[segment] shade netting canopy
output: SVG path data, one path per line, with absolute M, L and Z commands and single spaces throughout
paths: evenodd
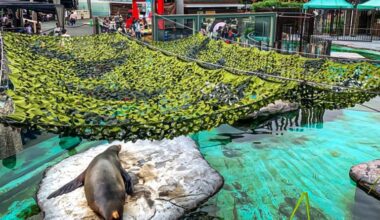
M 364 62 L 349 64 L 341 64 L 333 61 L 304 58 L 297 55 L 284 55 L 271 51 L 261 51 L 256 48 L 248 48 L 227 44 L 223 41 L 215 41 L 201 35 L 170 43 L 158 42 L 153 45 L 137 42 L 121 34 L 105 34 L 92 36 L 64 38 L 10 33 L 4 33 L 2 41 L 6 60 L 3 64 L 14 89 L 10 89 L 5 92 L 14 102 L 14 112 L 9 115 L 0 115 L 0 123 L 43 130 L 67 136 L 78 136 L 91 140 L 133 140 L 142 139 L 159 140 L 165 138 L 171 138 L 214 128 L 222 124 L 231 124 L 244 117 L 279 99 L 298 102 L 306 97 L 307 106 L 316 102 L 339 108 L 370 100 L 367 91 L 380 91 L 380 68 Z M 341 85 L 350 86 L 350 90 L 336 92 L 336 87 Z M 361 93 L 356 92 L 360 85 Z
M 303 5 L 303 9 L 352 9 L 353 7 L 353 5 L 344 0 L 311 0 L 310 2 L 306 3 Z
M 360 10 L 375 10 L 380 9 L 380 0 L 371 0 L 369 1 L 358 5 L 357 8 Z

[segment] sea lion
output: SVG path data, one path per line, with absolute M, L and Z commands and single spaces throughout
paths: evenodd
M 119 157 L 119 153 L 121 149 L 121 145 L 113 145 L 93 159 L 85 170 L 80 175 L 51 194 L 47 198 L 49 199 L 72 191 L 84 185 L 84 189 L 87 202 L 91 209 L 106 220 L 118 219 L 122 219 L 123 213 L 123 206 L 125 202 L 125 192 L 130 195 L 133 193 L 133 187 L 132 180 L 128 173 L 122 168 Z

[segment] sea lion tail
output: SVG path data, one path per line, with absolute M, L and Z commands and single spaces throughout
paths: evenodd
M 117 212 L 119 211 L 113 211 L 112 214 L 112 218 L 115 219 L 119 219 L 120 217 L 119 213 Z
M 69 182 L 51 194 L 46 198 L 48 199 L 53 198 L 63 194 L 65 194 L 75 190 L 76 189 L 84 185 L 85 171 L 82 173 L 77 177 L 73 180 Z

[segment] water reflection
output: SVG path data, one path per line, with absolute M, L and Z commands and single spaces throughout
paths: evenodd
M 23 145 L 28 144 L 26 143 L 35 139 L 42 134 L 40 130 L 35 128 L 28 127 L 26 128 L 21 129 L 21 136 Z
M 325 114 L 326 110 L 321 108 L 308 108 L 306 109 L 301 109 L 294 111 L 278 115 L 265 117 L 260 117 L 253 120 L 251 119 L 242 120 L 234 124 L 234 129 L 235 128 L 241 131 L 239 132 L 230 133 L 232 131 L 226 132 L 221 131 L 218 135 L 218 138 L 211 139 L 212 142 L 214 140 L 224 144 L 231 142 L 232 139 L 238 139 L 243 137 L 248 134 L 268 134 L 283 135 L 283 131 L 297 131 L 301 132 L 307 128 L 311 128 L 322 129 L 324 121 L 330 121 L 339 116 L 342 113 L 339 111 L 330 112 L 327 116 Z
M 2 165 L 7 168 L 9 169 L 13 169 L 16 165 L 17 159 L 16 155 L 11 155 L 13 156 L 10 156 L 6 158 L 5 157 L 2 161 Z

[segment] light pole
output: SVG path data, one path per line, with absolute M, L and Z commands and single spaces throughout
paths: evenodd
M 93 17 L 92 10 L 92 5 L 91 0 L 87 0 L 87 5 L 89 13 L 89 17 L 91 21 L 92 18 L 93 32 L 94 34 L 98 34 L 99 33 L 98 26 L 98 21 L 97 17 Z
M 93 18 L 92 15 L 92 11 L 91 0 L 87 0 L 87 4 L 89 13 L 89 18 L 92 19 Z
M 152 2 L 152 7 L 151 5 L 152 11 L 152 27 L 153 41 L 156 41 L 157 36 L 155 35 L 157 35 L 156 26 L 156 19 L 155 15 L 156 9 L 155 0 L 150 1 Z

